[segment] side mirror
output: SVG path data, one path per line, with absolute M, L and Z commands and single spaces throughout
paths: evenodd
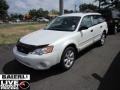
M 79 29 L 79 31 L 85 30 L 89 28 L 86 26 L 81 26 Z

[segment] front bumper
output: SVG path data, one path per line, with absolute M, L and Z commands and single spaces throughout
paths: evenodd
M 23 64 L 24 64 L 24 65 L 37 70 L 42 70 L 47 69 L 56 64 L 60 62 L 59 61 L 57 53 L 52 52 L 52 53 L 41 55 L 26 54 L 19 52 L 15 46 L 13 49 L 13 53 L 17 61 Z

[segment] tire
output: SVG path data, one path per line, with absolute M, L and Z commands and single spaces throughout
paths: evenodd
M 61 66 L 62 70 L 69 70 L 73 65 L 75 61 L 77 54 L 76 56 L 76 52 L 75 48 L 71 47 L 67 47 L 64 51 L 61 57 L 60 68 Z
M 118 31 L 118 27 L 116 26 L 115 25 L 113 34 L 117 34 Z
M 107 33 L 103 33 L 100 40 L 98 42 L 99 46 L 103 46 L 105 44 L 106 34 Z

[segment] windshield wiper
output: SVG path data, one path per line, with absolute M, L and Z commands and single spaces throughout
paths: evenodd
M 47 30 L 62 30 L 59 28 L 47 28 Z

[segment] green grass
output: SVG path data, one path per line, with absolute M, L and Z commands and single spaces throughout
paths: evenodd
M 0 44 L 2 45 L 9 44 L 13 44 L 17 42 L 17 40 L 22 36 L 14 35 L 15 36 L 11 35 L 13 36 L 1 37 L 0 38 Z M 8 39 L 8 37 L 9 37 L 9 38 Z
M 46 24 L 44 23 L 35 23 L 31 24 L 6 24 L 0 25 L 0 44 L 3 44 L 1 45 L 6 44 L 11 44 L 16 43 L 19 38 L 27 34 L 32 32 L 41 28 L 44 28 Z
M 42 24 L 47 24 L 45 23 L 28 23 L 24 24 L 0 24 L 0 29 L 8 29 L 6 28 L 10 29 L 8 28 L 19 27 L 28 26 L 35 25 L 39 24 L 37 25 Z

